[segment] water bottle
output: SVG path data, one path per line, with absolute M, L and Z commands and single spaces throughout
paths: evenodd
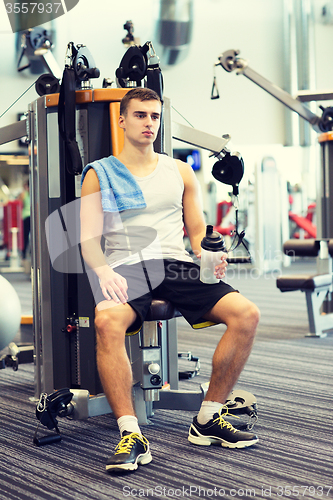
M 221 258 L 223 253 L 226 252 L 226 249 L 223 237 L 217 231 L 213 231 L 213 225 L 207 225 L 206 232 L 206 236 L 202 239 L 201 244 L 202 249 L 201 252 L 200 275 L 200 280 L 204 283 L 216 283 L 220 280 L 214 275 L 215 267 L 221 263 Z

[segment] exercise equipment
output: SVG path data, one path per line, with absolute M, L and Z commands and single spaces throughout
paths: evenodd
M 233 189 L 231 197 L 232 199 L 231 203 L 235 210 L 235 225 L 230 234 L 234 237 L 230 247 L 225 251 L 232 252 L 237 249 L 241 245 L 243 245 L 246 251 L 246 255 L 243 257 L 238 256 L 233 258 L 231 255 L 227 258 L 228 263 L 246 263 L 248 264 L 252 262 L 252 258 L 245 242 L 244 243 L 245 234 L 244 230 L 239 233 L 238 210 L 238 204 L 239 186 L 244 174 L 244 162 L 239 152 L 234 152 L 232 155 L 226 147 L 217 155 L 213 155 L 220 159 L 214 164 L 212 171 L 213 177 L 220 182 L 232 186 Z M 214 227 L 214 230 L 224 235 L 225 233 L 222 228 Z
M 247 61 L 239 56 L 240 52 L 239 50 L 228 50 L 219 55 L 218 62 L 214 65 L 219 66 L 220 65 L 228 72 L 236 71 L 237 74 L 242 74 L 277 99 L 283 104 L 300 115 L 304 119 L 310 123 L 315 131 L 319 132 L 327 132 L 333 130 L 333 107 L 322 108 L 322 115 L 318 116 L 305 106 L 298 100 L 294 98 L 287 92 L 283 90 L 250 68 Z M 305 92 L 303 92 L 303 102 L 304 100 Z M 318 96 L 317 100 L 321 98 Z
M 129 48 L 125 53 L 116 72 L 116 76 L 118 79 L 119 83 L 122 88 L 126 88 L 133 82 L 136 84 L 132 86 L 140 86 L 141 82 L 144 78 L 146 76 L 148 61 L 147 53 L 150 47 L 147 42 L 143 47 L 134 45 L 129 47 Z
M 288 108 L 294 111 L 306 121 L 310 123 L 315 131 L 319 133 L 318 140 L 321 147 L 321 166 L 319 178 L 319 187 L 317 193 L 317 231 L 316 238 L 324 243 L 333 237 L 333 131 L 333 107 L 329 106 L 325 108 L 320 106 L 322 112 L 321 116 L 317 115 L 302 103 L 305 102 L 323 100 L 328 100 L 333 98 L 333 92 L 323 92 L 301 91 L 297 99 L 293 98 L 289 93 L 283 90 L 250 68 L 246 60 L 240 58 L 238 50 L 228 50 L 219 55 L 218 60 L 214 66 L 220 66 L 228 72 L 236 71 L 237 74 L 242 74 L 278 100 Z M 317 261 L 317 268 L 318 274 L 330 274 L 332 279 L 332 271 L 330 259 L 322 259 L 318 254 Z M 328 290 L 324 305 L 326 311 L 333 312 L 333 297 L 332 290 Z
M 136 86 L 140 86 L 142 81 L 146 78 L 147 87 L 155 91 L 162 100 L 163 94 L 163 78 L 159 63 L 159 59 L 157 56 L 151 41 L 147 41 L 143 46 L 137 45 L 131 45 L 125 53 L 116 72 L 117 81 L 122 88 L 126 88 Z M 164 151 L 164 130 L 163 107 L 162 107 L 160 127 L 156 138 L 154 144 L 155 151 Z
M 21 306 L 19 298 L 14 288 L 4 277 L 0 275 L 0 350 L 4 349 L 13 340 L 19 329 L 21 317 Z
M 287 198 L 287 185 L 280 175 L 275 158 L 272 156 L 265 156 L 256 163 L 254 173 L 254 183 L 253 187 L 254 195 L 254 213 L 247 218 L 254 226 L 254 257 L 257 273 L 275 272 L 280 272 L 282 264 L 281 250 L 284 239 L 289 238 L 289 228 Z
M 132 21 L 128 20 L 123 26 L 123 27 L 127 32 L 125 36 L 122 40 L 122 43 L 127 47 L 134 45 L 139 45 L 139 41 L 138 39 L 134 37 L 134 25 Z
M 32 315 L 21 315 L 20 327 L 14 341 L 9 343 L 6 350 L 4 350 L 4 354 L 0 357 L 0 369 L 11 367 L 14 371 L 18 370 L 20 364 L 28 363 L 32 363 L 34 359 L 33 357 L 34 349 L 32 327 Z
M 97 371 L 95 356 L 94 302 L 86 268 L 81 257 L 79 244 L 80 168 L 73 168 L 66 163 L 67 154 L 59 128 L 59 94 L 48 94 L 39 97 L 30 104 L 25 126 L 18 124 L 1 129 L 4 142 L 15 139 L 17 135 L 27 133 L 31 151 L 30 166 L 32 241 L 33 322 L 35 345 L 35 396 L 37 400 L 43 393 L 52 394 L 55 389 L 70 387 L 74 409 L 72 418 L 84 418 L 112 411 L 104 395 Z M 194 391 L 178 391 L 178 356 L 176 322 L 177 313 L 171 304 L 165 301 L 153 301 L 150 313 L 139 334 L 126 337 L 126 347 L 133 369 L 134 384 L 133 389 L 136 410 L 140 423 L 146 423 L 156 407 L 198 409 L 205 394 L 206 386 Z M 75 133 L 71 139 L 76 141 L 82 166 L 111 154 L 116 155 L 121 151 L 123 142 L 122 130 L 117 126 L 121 99 L 131 87 L 94 89 L 88 87 L 79 76 L 75 80 L 75 91 L 70 94 L 75 116 Z M 171 137 L 207 150 L 218 156 L 230 140 L 230 135 L 216 137 L 182 125 L 171 123 L 171 109 L 170 100 L 163 96 L 163 110 L 164 122 L 163 137 L 164 149 L 155 150 L 172 155 Z M 132 67 L 133 62 L 129 57 L 128 66 Z M 72 72 L 77 73 L 76 63 Z
M 244 174 L 244 163 L 240 153 L 236 152 L 231 155 L 230 150 L 224 149 L 220 155 L 221 157 L 218 162 L 215 163 L 212 170 L 212 174 L 214 178 L 223 183 L 229 185 L 233 186 L 233 195 L 236 196 L 239 194 L 239 184 Z
M 52 53 L 51 49 L 53 48 L 52 33 L 42 26 L 37 26 L 33 28 L 25 29 L 20 30 L 20 48 L 21 50 L 18 58 L 17 69 L 20 72 L 30 68 L 31 72 L 37 74 L 41 73 L 43 69 L 47 69 L 49 73 L 47 75 L 52 76 L 59 81 L 61 74 L 60 69 Z M 26 63 L 22 64 L 25 58 Z M 18 15 L 13 14 L 15 18 Z
M 316 236 L 316 226 L 309 220 L 305 217 L 303 217 L 295 213 L 290 211 L 289 214 L 289 219 L 296 224 L 297 227 L 306 232 L 306 235 L 311 238 L 315 238 Z
M 58 93 L 60 89 L 59 79 L 50 74 L 42 74 L 37 80 L 35 86 L 36 91 L 38 94 L 40 96 L 48 94 Z
M 289 219 L 297 226 L 291 232 L 291 238 L 302 238 L 306 239 L 311 238 L 316 238 L 317 234 L 317 229 L 314 223 L 314 215 L 316 211 L 316 202 L 311 202 L 308 206 L 306 215 L 299 215 L 292 211 L 293 197 L 289 195 L 289 202 L 290 206 L 289 215 Z
M 281 292 L 301 291 L 305 293 L 307 307 L 309 327 L 309 332 L 306 336 L 317 337 L 326 337 L 328 331 L 333 330 L 333 311 L 330 307 L 330 302 L 326 300 L 333 291 L 332 282 L 333 240 L 324 240 L 309 239 L 305 240 L 290 240 L 284 243 L 283 248 L 285 254 L 291 257 L 317 257 L 317 266 L 319 273 L 315 275 L 288 275 L 277 278 L 276 284 Z
M 193 0 L 160 0 L 159 11 L 159 15 L 156 23 L 155 34 L 155 44 L 161 59 L 163 66 L 173 66 L 184 60 L 188 53 L 192 37 L 193 25 Z
M 73 395 L 68 388 L 64 388 L 49 395 L 42 393 L 36 408 L 36 416 L 38 420 L 38 424 L 34 435 L 33 442 L 36 446 L 43 446 L 47 444 L 57 443 L 61 441 L 61 436 L 58 424 L 57 417 L 68 417 L 73 413 L 74 407 L 71 402 Z M 38 431 L 40 423 L 45 426 L 50 430 L 56 429 L 56 433 L 49 434 L 42 437 L 38 437 Z
M 38 421 L 37 427 L 33 439 L 33 443 L 39 447 L 60 442 L 62 438 L 58 424 L 58 417 L 62 418 L 66 417 L 73 418 L 80 416 L 80 418 L 87 418 L 93 415 L 88 413 L 89 403 L 89 396 L 83 391 L 70 391 L 67 387 L 50 394 L 42 393 L 36 407 L 36 417 Z M 251 431 L 258 420 L 257 405 L 257 401 L 254 395 L 246 391 L 240 390 L 235 390 L 230 393 L 225 403 L 228 408 L 228 414 L 237 418 L 241 415 L 247 417 L 247 422 L 239 424 L 235 424 L 235 428 Z M 175 405 L 172 399 L 178 394 L 174 391 L 164 391 L 163 394 L 169 395 L 169 406 L 164 403 L 160 406 L 163 408 L 175 409 Z M 51 431 L 54 429 L 56 431 L 38 438 L 38 432 L 41 423 Z M 180 409 L 189 410 L 188 405 L 183 403 L 178 405 Z M 192 408 L 198 410 L 202 401 L 198 399 L 198 405 Z M 105 408 L 104 413 L 110 412 L 110 408 Z M 100 413 L 101 408 L 97 407 Z

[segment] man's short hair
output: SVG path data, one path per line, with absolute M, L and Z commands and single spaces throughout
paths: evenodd
M 154 90 L 140 87 L 141 88 L 135 88 L 128 91 L 122 99 L 120 105 L 120 115 L 126 116 L 129 103 L 131 99 L 137 99 L 141 101 L 145 101 L 156 100 L 163 104 L 162 100 L 159 96 Z

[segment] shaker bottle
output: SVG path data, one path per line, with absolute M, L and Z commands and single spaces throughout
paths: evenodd
M 226 249 L 223 237 L 216 231 L 213 231 L 213 225 L 207 225 L 206 232 L 206 236 L 202 239 L 201 244 L 202 249 L 201 252 L 200 275 L 200 280 L 204 283 L 216 283 L 220 280 L 214 275 L 215 268 L 221 261 L 221 257 L 224 252 L 226 252 Z

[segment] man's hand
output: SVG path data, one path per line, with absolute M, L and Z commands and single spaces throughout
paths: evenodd
M 223 253 L 223 254 L 221 257 L 221 264 L 218 264 L 215 268 L 215 270 L 214 275 L 215 275 L 217 279 L 223 279 L 225 276 L 226 269 L 228 265 L 227 260 L 227 253 Z
M 227 253 L 223 253 L 221 257 L 221 264 L 218 264 L 215 268 L 215 270 L 214 275 L 215 275 L 217 279 L 223 279 L 225 276 L 226 269 L 228 265 L 227 258 L 228 254 Z M 201 259 L 201 253 L 196 253 L 196 257 L 199 259 Z
M 109 266 L 103 267 L 103 271 L 100 275 L 100 286 L 103 294 L 107 301 L 113 299 L 117 303 L 121 303 L 125 304 L 128 299 L 127 291 L 128 287 L 126 279 L 119 274 L 112 270 Z

